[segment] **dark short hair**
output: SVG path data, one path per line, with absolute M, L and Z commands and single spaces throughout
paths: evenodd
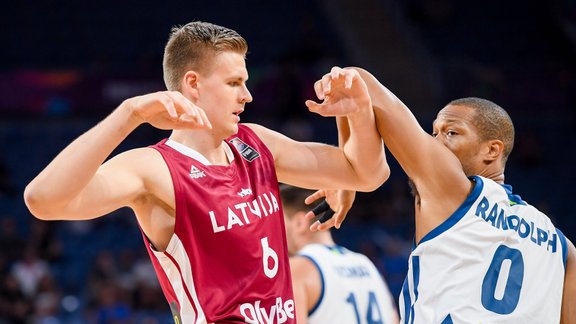
M 297 211 L 307 211 L 311 209 L 311 207 L 303 202 L 307 197 L 313 193 L 314 191 L 309 190 L 300 188 L 285 184 L 280 184 L 280 196 L 282 203 L 283 207 L 293 209 Z
M 169 39 L 165 47 L 163 62 L 163 71 L 165 84 L 168 90 L 180 90 L 180 83 L 185 73 L 190 70 L 208 70 L 211 66 L 207 59 L 211 55 L 215 55 L 221 52 L 228 51 L 233 51 L 245 55 L 248 49 L 247 41 L 234 30 L 206 22 L 195 21 L 182 26 L 176 26 L 172 28 Z
M 473 97 L 452 100 L 448 105 L 461 106 L 469 107 L 475 111 L 475 117 L 473 120 L 474 126 L 477 128 L 481 141 L 496 139 L 502 141 L 504 144 L 503 161 L 505 162 L 513 149 L 515 133 L 513 123 L 508 113 L 500 106 L 489 100 Z

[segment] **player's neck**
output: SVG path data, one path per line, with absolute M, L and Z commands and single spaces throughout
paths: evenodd
M 505 179 L 504 174 L 505 166 L 505 162 L 502 162 L 502 160 L 496 160 L 486 164 L 479 170 L 467 175 L 478 175 L 492 180 L 498 183 L 503 184 Z
M 223 146 L 226 145 L 223 138 L 215 135 L 209 131 L 174 130 L 169 138 L 196 151 L 206 158 L 212 165 L 230 165 Z
M 312 235 L 308 241 L 308 244 L 320 244 L 329 246 L 333 246 L 336 245 L 330 233 L 331 232 L 317 232 Z
M 503 184 L 505 179 L 504 173 L 504 169 L 502 168 L 500 169 L 486 169 L 479 173 L 478 175 L 492 180 L 498 183 Z

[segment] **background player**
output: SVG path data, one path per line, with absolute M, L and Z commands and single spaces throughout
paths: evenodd
M 351 187 L 358 190 L 373 190 L 387 177 L 388 171 L 382 168 L 375 176 L 372 170 L 378 165 L 385 164 L 381 140 L 374 126 L 374 117 L 364 82 L 354 73 L 344 72 L 335 82 L 331 98 L 320 105 L 336 100 L 357 107 L 347 117 L 354 135 L 342 149 L 322 144 L 297 142 L 259 125 L 241 125 L 239 116 L 252 98 L 246 86 L 248 75 L 245 64 L 246 42 L 236 31 L 209 23 L 193 22 L 182 27 L 174 28 L 165 49 L 163 65 L 165 82 L 168 90 L 127 99 L 105 119 L 66 147 L 25 189 L 26 205 L 36 217 L 48 220 L 76 220 L 97 218 L 122 207 L 130 207 L 135 213 L 160 282 L 174 314 L 182 323 L 231 322 L 267 323 L 294 322 L 292 294 L 281 207 L 279 201 L 277 180 L 305 187 Z M 157 128 L 174 130 L 170 137 L 151 147 L 132 149 L 105 161 L 129 134 L 145 122 Z
M 290 262 L 295 301 L 299 323 L 398 323 L 398 316 L 395 304 L 387 286 L 378 270 L 366 256 L 351 251 L 335 243 L 329 231 L 313 232 L 309 230 L 310 221 L 305 218 L 306 211 L 310 208 L 304 203 L 305 198 L 310 195 L 310 191 L 286 185 L 281 185 L 280 192 L 283 205 Z
M 409 260 L 409 269 L 400 300 L 400 314 L 404 323 L 464 323 L 469 321 L 488 323 L 572 323 L 576 322 L 576 255 L 575 248 L 553 224 L 548 217 L 512 193 L 512 187 L 504 184 L 505 164 L 514 144 L 514 128 L 509 116 L 501 107 L 487 100 L 476 98 L 466 98 L 453 101 L 440 111 L 434 123 L 432 137 L 422 129 L 408 108 L 368 72 L 358 69 L 368 86 L 377 118 L 378 129 L 387 146 L 411 180 L 415 196 L 415 245 Z M 315 85 L 320 98 L 330 87 L 330 80 L 341 72 L 339 68 L 335 68 Z M 332 108 L 326 105 L 317 111 L 322 114 Z M 333 107 L 340 112 L 342 106 Z

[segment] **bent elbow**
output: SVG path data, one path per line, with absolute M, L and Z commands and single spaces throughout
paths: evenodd
M 25 189 L 23 196 L 25 204 L 32 215 L 37 218 L 41 220 L 54 220 L 53 213 L 50 213 L 48 208 L 50 205 L 48 200 L 43 198 L 41 193 L 34 186 L 29 184 Z
M 369 174 L 363 182 L 361 192 L 370 192 L 374 191 L 380 187 L 381 185 L 387 181 L 390 175 L 390 169 L 387 163 L 385 163 L 376 169 L 373 173 Z

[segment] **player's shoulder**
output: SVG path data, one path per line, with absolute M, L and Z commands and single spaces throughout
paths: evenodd
M 498 183 L 493 180 L 481 177 L 475 177 L 482 181 L 484 189 L 481 197 L 485 197 L 490 202 L 500 202 L 499 206 L 505 209 L 505 212 L 509 215 L 514 215 L 522 218 L 528 221 L 532 221 L 536 224 L 541 225 L 546 225 L 546 227 L 555 227 L 550 217 L 536 207 L 532 205 L 528 202 L 522 199 L 520 195 L 515 192 L 514 193 L 511 185 Z
M 130 149 L 118 154 L 118 157 L 122 157 L 124 159 L 132 161 L 138 164 L 142 164 L 153 163 L 157 159 L 161 158 L 161 154 L 157 150 L 152 147 L 139 147 L 137 148 Z M 151 159 L 151 161 L 145 160 L 140 159 Z
M 111 159 L 121 161 L 125 163 L 134 163 L 134 167 L 144 164 L 154 163 L 158 158 L 161 158 L 161 154 L 156 150 L 151 147 L 139 147 L 137 148 L 129 149 L 118 154 Z
M 319 269 L 317 264 L 314 259 L 306 255 L 296 255 L 289 258 L 290 267 L 293 278 L 302 278 L 309 277 L 317 273 L 318 273 Z
M 275 159 L 278 152 L 281 152 L 284 143 L 287 143 L 288 137 L 280 133 L 261 125 L 252 123 L 239 124 L 239 131 L 238 135 L 241 136 L 255 137 L 264 144 L 264 145 L 270 152 Z
M 248 130 L 254 133 L 264 141 L 271 138 L 288 138 L 288 137 L 280 133 L 265 126 L 259 124 L 251 123 L 242 123 L 244 124 L 239 124 L 239 130 Z
M 525 201 L 516 201 L 509 196 L 508 200 L 510 213 L 522 217 L 526 219 L 534 222 L 537 224 L 548 224 L 555 227 L 551 218 L 547 214 L 536 207 Z
M 298 255 L 310 258 L 318 258 L 329 253 L 331 248 L 327 246 L 322 244 L 308 244 L 302 248 L 298 253 Z
M 234 135 L 227 139 L 230 140 L 237 138 L 250 141 L 255 141 L 253 140 L 260 141 L 266 143 L 265 139 L 270 136 L 266 135 L 271 131 L 265 127 L 258 124 L 250 123 L 243 123 L 238 125 L 238 132 Z
M 258 124 L 252 123 L 242 123 L 238 125 L 239 129 L 239 133 L 243 133 L 247 132 L 252 133 L 260 137 L 262 135 L 260 134 L 265 134 L 271 131 L 271 130 L 264 126 Z
M 318 269 L 322 268 L 320 264 L 326 262 L 326 261 L 330 255 L 329 247 L 322 244 L 308 244 L 301 249 L 300 249 L 296 255 L 290 258 L 292 262 L 299 265 L 307 267 L 309 269 L 313 266 Z
M 141 177 L 146 178 L 150 176 L 156 176 L 166 164 L 160 152 L 150 147 L 142 147 L 138 148 L 130 149 L 118 154 L 108 161 L 107 161 L 103 167 L 107 168 L 112 171 L 116 170 L 124 172 L 130 172 L 131 174 L 138 175 Z

